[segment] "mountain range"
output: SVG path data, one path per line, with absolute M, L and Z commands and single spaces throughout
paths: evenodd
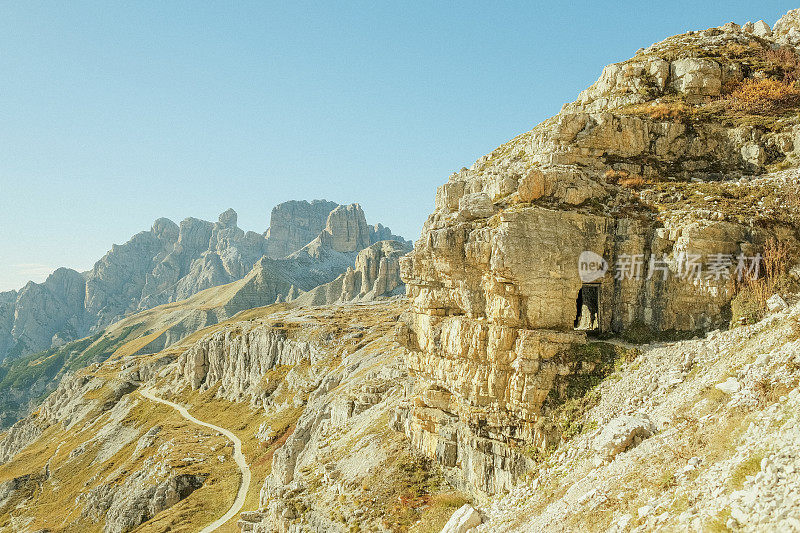
M 353 265 L 357 253 L 372 244 L 386 240 L 409 243 L 380 224 L 367 225 L 364 213 L 359 204 L 341 205 L 324 200 L 284 202 L 272 208 L 269 228 L 262 234 L 237 227 L 237 213 L 232 209 L 223 212 L 216 223 L 189 217 L 178 225 L 166 218 L 157 219 L 149 230 L 140 232 L 122 245 L 114 245 L 86 274 L 67 268 L 59 268 L 42 283 L 30 282 L 20 290 L 0 293 L 0 361 L 57 347 L 96 332 L 127 315 L 163 304 L 184 299 L 205 289 L 243 279 L 263 257 L 262 269 L 281 271 L 286 283 L 276 286 L 277 293 L 267 295 L 274 300 L 280 294 L 285 298 L 294 284 L 294 291 L 305 291 L 333 280 Z

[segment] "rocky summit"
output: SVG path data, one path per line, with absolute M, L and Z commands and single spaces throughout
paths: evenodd
M 146 531 L 339 532 L 368 531 L 470 533 L 504 531 L 800 531 L 800 9 L 775 22 L 733 23 L 678 35 L 639 50 L 632 59 L 604 67 L 599 79 L 554 116 L 456 172 L 436 191 L 435 206 L 413 246 L 381 225 L 369 226 L 358 204 L 290 202 L 276 206 L 265 235 L 239 230 L 235 212 L 226 210 L 215 224 L 189 218 L 178 226 L 163 218 L 122 246 L 116 246 L 86 275 L 60 268 L 43 283 L 0 295 L 0 349 L 10 358 L 0 368 L 5 430 L 0 441 L 0 527 L 12 531 Z

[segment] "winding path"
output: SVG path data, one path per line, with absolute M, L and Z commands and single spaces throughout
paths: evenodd
M 150 389 L 144 389 L 139 391 L 142 396 L 149 400 L 161 403 L 169 406 L 175 409 L 186 419 L 194 423 L 211 429 L 220 432 L 234 443 L 234 450 L 233 457 L 241 473 L 241 480 L 236 497 L 232 505 L 226 513 L 221 517 L 201 530 L 200 533 L 210 533 L 223 525 L 240 512 L 244 504 L 251 480 L 251 472 L 242 452 L 242 444 L 239 438 L 227 429 L 199 420 L 190 414 L 185 407 L 180 405 L 158 397 L 154 395 Z

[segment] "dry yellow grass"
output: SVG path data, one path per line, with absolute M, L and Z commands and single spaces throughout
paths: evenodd
M 85 420 L 68 431 L 57 425 L 48 427 L 41 438 L 7 464 L 0 466 L 0 482 L 28 474 L 34 476 L 29 488 L 19 492 L 19 503 L 28 498 L 26 509 L 12 511 L 15 516 L 30 514 L 34 519 L 29 526 L 34 530 L 46 528 L 52 531 L 98 531 L 103 525 L 80 515 L 84 506 L 74 504 L 77 496 L 104 483 L 119 484 L 142 467 L 143 461 L 154 449 L 141 456 L 134 453 L 138 436 L 105 461 L 93 463 L 100 447 L 92 439 L 109 420 L 100 407 L 111 400 L 114 393 L 110 385 L 122 368 L 117 358 L 135 353 L 164 330 L 150 327 L 163 319 L 162 315 L 150 309 L 145 316 L 117 325 L 107 333 L 112 336 L 125 331 L 149 331 L 146 335 L 120 343 L 113 359 L 86 372 L 104 378 L 106 383 L 86 394 L 85 399 L 95 402 L 95 407 Z M 230 457 L 231 449 L 227 440 L 181 418 L 178 413 L 166 406 L 147 401 L 134 392 L 127 399 L 136 402 L 121 422 L 126 426 L 138 428 L 139 437 L 155 424 L 162 425 L 154 448 L 169 440 L 176 444 L 166 459 L 176 473 L 208 474 L 204 486 L 137 529 L 146 532 L 196 531 L 223 514 L 231 504 L 237 491 L 241 475 Z M 383 355 L 382 361 L 399 354 L 397 343 L 387 341 L 403 304 L 382 306 L 355 306 L 346 310 L 334 308 L 311 310 L 299 320 L 286 304 L 247 311 L 236 318 L 198 332 L 176 345 L 157 353 L 135 356 L 140 363 L 170 355 L 179 355 L 190 343 L 215 330 L 243 319 L 260 321 L 278 327 L 292 337 L 310 339 L 315 336 L 352 335 L 355 342 L 333 344 L 329 358 L 319 364 L 333 367 L 354 350 L 366 347 Z M 229 429 L 242 440 L 244 453 L 253 475 L 244 510 L 256 510 L 259 506 L 259 491 L 271 469 L 273 454 L 292 433 L 304 406 L 292 407 L 270 416 L 244 402 L 232 402 L 216 397 L 218 386 L 201 393 L 187 388 L 173 393 L 172 399 L 185 405 L 197 418 Z M 299 365 L 275 368 L 263 381 L 266 388 L 282 382 L 288 370 L 312 371 L 308 362 Z M 269 442 L 262 443 L 254 436 L 262 422 L 270 425 L 274 436 Z M 0 528 L 11 525 L 8 507 L 0 510 Z M 182 458 L 200 453 L 206 457 L 202 462 L 184 462 Z M 51 478 L 40 482 L 36 476 L 49 464 Z M 234 532 L 236 519 L 232 519 L 222 530 Z M 84 444 L 86 450 L 70 459 L 70 454 Z M 197 433 L 206 433 L 205 443 L 198 442 Z M 309 319 L 318 319 L 314 328 L 307 327 Z M 224 454 L 228 459 L 221 463 L 215 457 Z M 290 401 L 292 395 L 287 393 L 279 399 Z
M 252 409 L 248 403 L 233 402 L 215 397 L 220 386 L 217 385 L 203 392 L 191 391 L 187 388 L 176 392 L 171 399 L 183 403 L 194 416 L 206 422 L 226 428 L 242 440 L 242 451 L 251 469 L 252 477 L 250 488 L 243 511 L 259 509 L 259 493 L 264 481 L 271 471 L 273 453 L 285 440 L 291 432 L 294 424 L 302 412 L 302 408 L 291 409 L 287 412 L 283 412 L 278 416 L 268 417 L 259 409 Z M 269 443 L 262 443 L 255 436 L 260 425 L 265 422 L 274 426 L 279 424 L 282 429 L 278 438 Z M 235 526 L 237 520 L 233 519 L 220 531 L 239 531 Z M 235 494 L 237 485 L 233 485 L 230 493 Z M 179 510 L 169 510 L 170 515 Z
M 134 453 L 138 439 L 134 439 L 105 461 L 96 461 L 99 444 L 91 441 L 96 431 L 83 431 L 83 422 L 66 431 L 59 425 L 50 426 L 36 442 L 0 468 L 0 482 L 33 473 L 34 481 L 19 496 L 29 498 L 22 510 L 6 507 L 0 517 L 0 527 L 9 526 L 11 516 L 34 518 L 28 526 L 31 530 L 46 529 L 54 532 L 69 531 L 100 531 L 102 524 L 81 516 L 82 506 L 75 504 L 75 497 L 104 483 L 121 484 L 130 475 L 142 468 L 146 457 Z M 226 439 L 207 433 L 202 444 L 197 440 L 198 427 L 189 423 L 167 407 L 139 399 L 122 421 L 125 426 L 138 428 L 142 434 L 155 424 L 162 425 L 153 448 L 169 440 L 175 445 L 164 458 L 177 474 L 204 474 L 208 476 L 203 486 L 188 497 L 147 523 L 141 531 L 155 532 L 178 531 L 195 531 L 225 512 L 232 502 L 238 485 L 239 473 L 230 457 L 230 448 L 224 448 Z M 185 463 L 183 457 L 204 453 L 210 459 L 201 463 Z M 103 415 L 91 427 L 100 428 L 107 420 L 107 415 Z M 70 453 L 82 446 L 85 451 L 71 458 Z M 229 458 L 223 464 L 215 456 L 224 454 Z M 49 463 L 50 478 L 42 474 Z
M 638 174 L 633 174 L 625 170 L 608 169 L 604 174 L 605 181 L 611 184 L 615 184 L 626 188 L 637 189 L 654 183 L 652 180 L 645 178 Z
M 753 115 L 771 115 L 795 108 L 800 104 L 800 91 L 795 85 L 768 78 L 746 80 L 737 88 L 731 92 L 726 101 L 726 106 L 730 111 Z

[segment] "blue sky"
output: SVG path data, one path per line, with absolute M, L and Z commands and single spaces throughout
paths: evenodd
M 271 206 L 286 200 L 324 198 L 342 203 L 361 202 L 371 223 L 380 222 L 414 240 L 433 206 L 434 191 L 448 175 L 549 116 L 596 79 L 605 64 L 631 57 L 637 49 L 679 32 L 763 18 L 770 24 L 794 5 L 778 1 L 699 2 L 445 2 L 284 3 L 250 2 L 0 2 L 0 11 L 0 290 L 19 288 L 29 279 L 40 281 L 58 265 L 87 270 L 114 243 L 121 243 L 162 215 L 178 221 L 190 215 L 211 220 L 231 206 L 239 213 L 240 228 L 262 232 L 267 228 Z

